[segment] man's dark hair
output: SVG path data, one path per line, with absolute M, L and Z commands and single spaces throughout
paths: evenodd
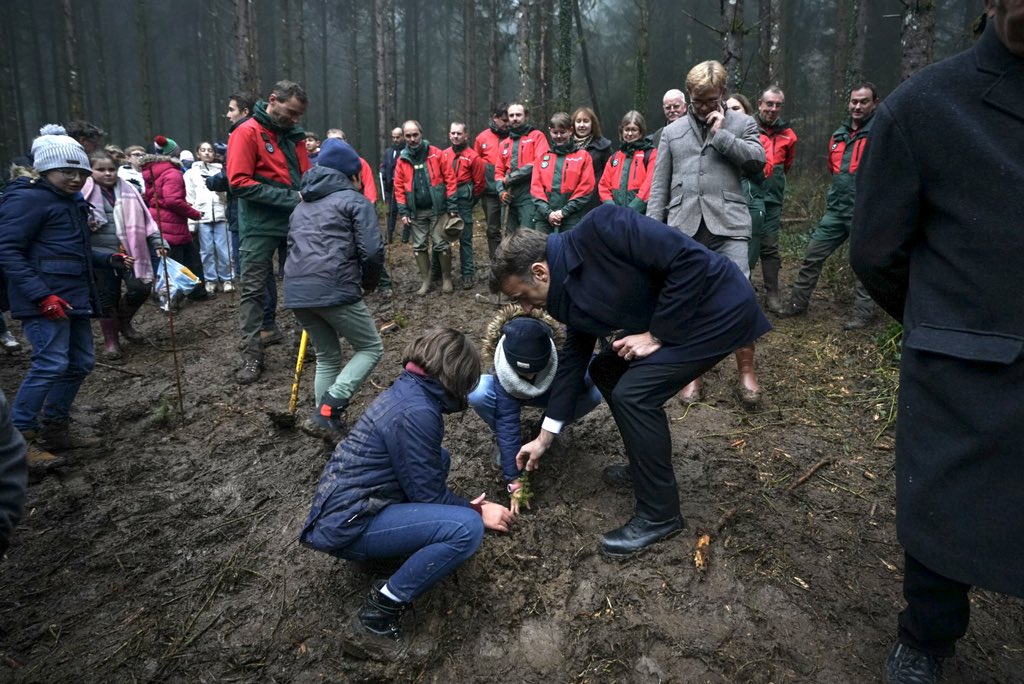
M 294 98 L 298 99 L 303 104 L 308 104 L 308 96 L 305 90 L 299 83 L 288 80 L 281 80 L 274 85 L 271 93 L 279 101 L 284 102 Z
M 106 135 L 105 131 L 90 122 L 82 120 L 74 120 L 65 124 L 64 128 L 67 132 L 67 135 L 77 140 L 85 139 L 94 140 L 98 140 Z
M 870 81 L 863 80 L 854 84 L 850 89 L 851 95 L 855 90 L 865 89 L 869 89 L 872 93 L 873 100 L 878 100 L 879 98 L 877 87 Z
M 507 102 L 500 102 L 492 107 L 492 118 L 496 117 L 500 117 L 507 114 L 507 112 L 509 105 Z
M 239 91 L 229 96 L 229 101 L 234 100 L 238 109 L 240 110 L 246 110 L 251 114 L 253 111 L 257 97 L 255 94 L 249 91 Z
M 536 230 L 520 228 L 502 241 L 495 252 L 491 267 L 491 276 L 488 284 L 491 291 L 497 293 L 506 279 L 514 275 L 526 283 L 534 282 L 531 270 L 532 264 L 546 261 L 548 236 Z

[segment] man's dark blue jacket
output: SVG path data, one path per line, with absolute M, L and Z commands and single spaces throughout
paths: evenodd
M 547 251 L 550 280 L 547 304 L 548 313 L 567 326 L 567 340 L 561 352 L 547 417 L 564 421 L 570 418 L 598 338 L 649 332 L 662 342 L 662 349 L 635 364 L 677 363 L 719 357 L 749 344 L 771 329 L 749 282 L 730 260 L 713 252 L 677 230 L 627 208 L 605 204 L 591 211 L 572 231 L 549 236 Z

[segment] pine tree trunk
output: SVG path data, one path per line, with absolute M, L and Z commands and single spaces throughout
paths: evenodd
M 932 61 L 935 27 L 934 0 L 903 0 L 904 8 L 901 29 L 901 60 L 900 67 L 901 79 L 905 80 Z
M 479 120 L 479 113 L 477 103 L 476 64 L 475 54 L 477 49 L 476 42 L 476 28 L 477 24 L 475 8 L 476 4 L 475 0 L 466 0 L 463 4 L 463 32 L 464 36 L 463 45 L 464 93 L 465 97 L 463 119 L 467 124 Z
M 142 114 L 144 129 L 144 135 L 148 138 L 153 138 L 152 102 L 151 98 L 148 38 L 145 5 L 144 0 L 135 0 L 135 13 L 136 29 L 135 33 L 138 59 L 138 68 L 142 75 L 141 84 Z
M 531 0 L 519 0 L 517 15 L 517 45 L 519 85 L 518 98 L 520 102 L 528 105 L 530 101 L 529 83 L 532 71 L 531 58 L 531 28 L 530 24 L 531 14 Z
M 784 57 L 782 53 L 782 26 L 783 18 L 781 0 L 759 0 L 759 22 L 760 30 L 758 36 L 758 80 L 757 89 L 762 89 L 773 84 L 780 84 L 783 79 Z
M 71 0 L 62 0 L 64 31 L 64 45 L 68 79 L 67 83 L 69 99 L 69 119 L 82 119 L 84 109 L 82 91 L 81 73 L 78 65 L 77 54 L 77 41 Z
M 650 50 L 649 32 L 650 28 L 650 0 L 638 0 L 639 16 L 637 51 L 635 59 L 636 65 L 633 104 L 633 108 L 639 111 L 644 111 L 647 105 L 648 93 L 648 73 Z
M 579 0 L 573 0 L 575 21 L 577 29 L 582 56 L 585 79 L 587 84 L 591 105 L 599 121 L 601 117 L 592 75 L 582 19 Z
M 540 25 L 539 65 L 540 105 L 545 121 L 555 111 L 553 107 L 553 93 L 554 53 L 552 35 L 552 28 L 554 24 L 554 0 L 541 0 L 538 9 L 538 17 Z
M 239 71 L 238 82 L 243 89 L 261 94 L 258 64 L 258 40 L 254 9 L 252 5 L 252 0 L 235 0 L 236 24 L 236 40 L 237 62 Z
M 571 93 L 573 58 L 573 9 L 572 0 L 560 0 L 558 16 L 559 20 L 558 65 L 558 86 L 557 105 L 560 110 L 567 111 L 571 106 Z
M 389 139 L 389 123 L 390 113 L 387 108 L 385 93 L 387 89 L 386 27 L 389 4 L 389 0 L 375 0 L 374 22 L 376 34 L 375 49 L 376 56 L 375 73 L 375 92 L 378 146 Z
M 499 82 L 498 41 L 498 0 L 491 0 L 490 7 L 490 15 L 488 39 L 488 87 L 489 109 L 498 103 L 499 97 Z
M 355 147 L 361 144 L 362 135 L 361 96 L 361 83 L 359 63 L 360 48 L 358 38 L 361 32 L 359 24 L 361 0 L 352 0 L 349 9 L 349 16 L 351 31 L 349 39 L 351 67 L 350 72 L 352 92 L 350 105 L 353 109 L 353 130 L 348 132 L 349 142 Z
M 326 127 L 330 127 L 329 67 L 329 56 L 327 36 L 330 30 L 327 2 L 322 2 L 320 15 L 321 23 L 319 28 L 321 40 L 321 58 L 322 96 L 323 100 L 322 105 L 322 116 Z
M 729 86 L 738 92 L 743 89 L 743 80 L 742 67 L 743 63 L 742 48 L 743 34 L 745 30 L 743 19 L 743 5 L 742 0 L 720 0 L 721 19 L 722 57 L 721 62 L 729 74 Z

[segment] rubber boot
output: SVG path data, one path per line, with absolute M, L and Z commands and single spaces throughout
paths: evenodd
M 439 252 L 438 256 L 441 268 L 442 290 L 443 293 L 451 293 L 453 290 L 452 275 L 452 256 L 450 252 Z
M 736 396 L 743 408 L 750 410 L 759 408 L 761 401 L 761 390 L 758 384 L 755 371 L 755 346 L 752 344 L 736 350 L 735 355 L 739 376 L 736 388 Z
M 114 318 L 103 318 L 99 321 L 104 340 L 104 347 L 101 353 L 101 358 L 106 361 L 111 362 L 117 362 L 122 360 L 123 356 L 119 343 L 119 336 L 120 325 L 118 319 Z
M 684 387 L 677 395 L 678 400 L 685 405 L 690 405 L 701 401 L 703 393 L 703 384 L 701 378 L 696 378 Z
M 415 257 L 422 283 L 420 288 L 415 292 L 419 296 L 424 296 L 430 291 L 430 254 L 427 252 L 416 252 Z
M 342 415 L 348 404 L 348 400 L 334 397 L 328 392 L 324 392 L 319 405 L 313 413 L 300 427 L 302 431 L 311 436 L 319 438 L 334 447 L 344 438 L 347 432 L 347 427 L 343 420 Z
M 126 300 L 122 300 L 118 314 L 118 318 L 120 326 L 120 334 L 128 341 L 134 343 L 140 343 L 145 341 L 145 336 L 134 328 L 132 324 L 133 319 L 137 312 L 141 307 L 143 303 L 133 304 L 129 304 Z
M 783 302 L 779 290 L 779 277 L 780 263 L 773 259 L 762 262 L 762 269 L 765 292 L 766 307 L 769 312 L 779 314 L 783 309 Z

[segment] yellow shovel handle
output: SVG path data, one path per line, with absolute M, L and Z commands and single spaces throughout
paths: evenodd
M 307 347 L 308 335 L 305 329 L 303 329 L 300 340 L 300 344 L 295 371 L 293 384 L 290 397 L 289 406 L 289 412 L 293 414 L 296 412 L 299 385 Z

